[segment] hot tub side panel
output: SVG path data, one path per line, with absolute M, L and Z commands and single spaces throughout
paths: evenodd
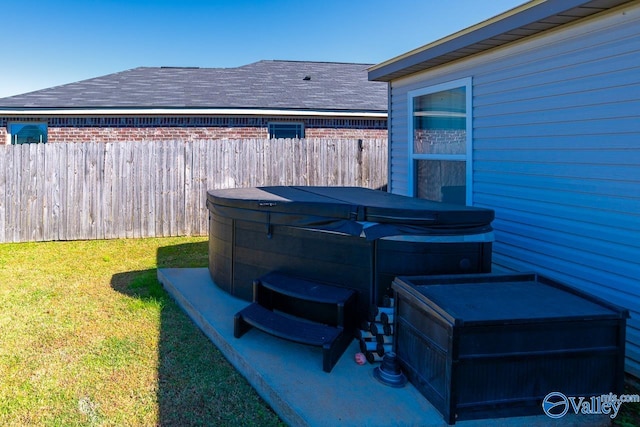
M 233 240 L 234 220 L 224 216 L 209 214 L 209 235 L 208 250 L 209 272 L 215 284 L 227 292 L 234 294 L 232 286 L 233 256 Z
M 234 248 L 233 277 L 233 287 L 238 295 L 245 295 L 244 288 L 254 280 L 272 271 L 276 271 L 293 276 L 330 283 L 358 291 L 358 312 L 365 313 L 371 301 L 372 261 L 372 243 L 353 236 L 287 226 L 274 226 L 269 237 L 264 224 L 236 220 Z
M 497 415 L 512 416 L 541 414 L 541 401 L 547 393 L 560 391 L 568 396 L 598 396 L 611 392 L 619 394 L 622 390 L 618 383 L 620 369 L 619 356 L 622 349 L 618 340 L 621 322 L 611 319 L 600 319 L 576 321 L 550 320 L 542 323 L 462 327 L 457 330 L 454 353 L 457 353 L 451 386 L 456 392 L 459 419 L 489 418 Z
M 384 239 L 378 239 L 376 243 L 376 275 L 377 287 L 376 296 L 380 305 L 383 294 L 391 295 L 391 284 L 396 276 L 409 276 L 447 274 L 491 273 L 492 242 L 473 242 L 437 243 L 426 241 L 403 241 Z
M 282 226 L 272 226 L 268 229 L 266 224 L 214 216 L 211 221 L 209 266 L 212 278 L 217 285 L 237 297 L 248 301 L 252 300 L 252 284 L 254 280 L 270 272 L 276 271 L 281 273 L 334 284 L 358 291 L 358 310 L 364 317 L 371 302 L 371 285 L 373 278 L 373 243 L 357 237 L 302 228 Z
M 384 295 L 390 294 L 391 283 L 396 276 L 412 275 L 478 273 L 491 272 L 491 242 L 449 243 L 435 243 L 427 241 L 401 241 L 382 239 L 371 241 L 355 236 L 296 227 L 278 226 L 229 218 L 219 215 L 211 215 L 210 222 L 209 257 L 209 270 L 215 284 L 235 296 L 251 302 L 253 281 L 269 272 L 276 271 L 309 279 L 332 283 L 359 291 L 358 311 L 362 320 L 366 319 L 369 304 L 381 305 Z

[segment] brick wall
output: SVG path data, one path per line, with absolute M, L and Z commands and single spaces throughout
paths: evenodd
M 349 129 L 327 128 L 306 128 L 305 133 L 305 138 L 326 138 L 333 139 L 331 138 L 346 139 L 387 139 L 387 129 Z
M 264 138 L 268 137 L 266 129 L 242 127 L 228 128 L 216 128 L 194 127 L 189 128 L 171 127 L 121 127 L 117 128 L 107 127 L 82 128 L 60 127 L 49 127 L 48 132 L 49 143 L 72 142 L 113 142 L 155 140 L 171 140 L 224 139 Z
M 466 131 L 458 129 L 416 129 L 414 132 L 414 153 L 427 154 L 462 154 L 466 152 Z
M 22 118 L 14 121 L 48 121 L 48 139 L 49 143 L 70 142 L 119 142 L 124 141 L 196 139 L 242 139 L 253 138 L 260 139 L 268 137 L 268 122 L 304 122 L 306 138 L 322 138 L 369 139 L 387 137 L 387 119 L 352 119 L 267 117 L 155 117 L 60 117 L 46 118 L 38 117 Z M 0 144 L 6 143 L 7 124 L 15 119 L 4 117 L 0 119 Z

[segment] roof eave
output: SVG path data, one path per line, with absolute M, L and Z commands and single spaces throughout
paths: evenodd
M 369 68 L 369 81 L 389 81 L 432 68 L 459 59 L 489 50 L 577 20 L 632 1 L 627 0 L 533 0 L 459 32 Z
M 352 117 L 365 118 L 386 118 L 388 112 L 379 110 L 358 111 L 354 110 L 305 110 L 283 109 L 259 109 L 229 108 L 26 108 L 4 109 L 0 108 L 0 116 L 22 117 L 39 116 L 213 116 L 285 116 L 308 117 L 343 117 L 348 118 Z

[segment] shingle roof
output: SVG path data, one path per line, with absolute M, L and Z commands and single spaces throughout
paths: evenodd
M 372 64 L 363 64 L 266 60 L 235 68 L 199 68 L 141 67 L 82 81 L 0 99 L 0 109 L 17 108 L 70 108 L 233 108 L 376 112 L 387 110 L 387 84 L 368 81 L 367 69 Z

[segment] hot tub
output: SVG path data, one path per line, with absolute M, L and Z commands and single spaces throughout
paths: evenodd
M 324 282 L 356 290 L 358 294 L 358 312 L 364 317 L 371 304 L 380 304 L 384 295 L 389 294 L 393 278 L 400 275 L 476 273 L 490 272 L 493 235 L 491 225 L 494 215 L 493 210 L 439 203 L 358 187 L 320 187 L 276 186 L 264 187 L 210 190 L 207 195 L 207 205 L 209 212 L 209 270 L 215 284 L 235 296 L 250 301 L 252 297 L 252 284 L 254 280 L 272 271 Z

